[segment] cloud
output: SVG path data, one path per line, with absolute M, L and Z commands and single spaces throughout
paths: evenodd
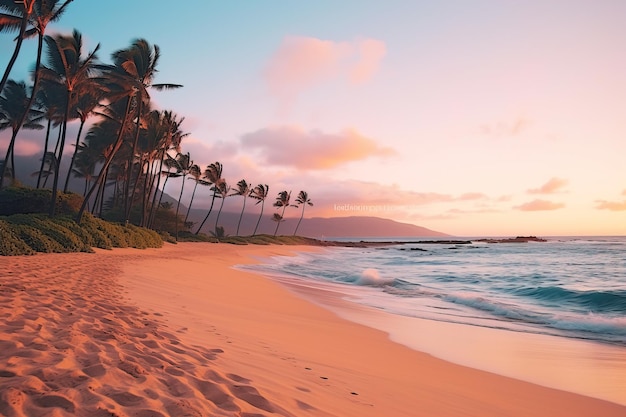
M 562 188 L 568 184 L 567 180 L 554 177 L 540 187 L 538 188 L 526 190 L 530 194 L 553 194 L 559 192 Z
M 537 199 L 530 202 L 525 203 L 519 206 L 515 206 L 514 208 L 522 211 L 544 211 L 557 210 L 566 206 L 562 203 L 557 203 L 545 200 Z
M 339 78 L 347 79 L 351 84 L 361 84 L 370 80 L 377 71 L 386 52 L 385 43 L 379 40 L 371 39 L 363 39 L 351 42 L 337 42 L 309 37 L 288 36 L 284 39 L 279 47 L 271 57 L 264 72 L 265 79 L 271 93 L 281 101 L 283 105 L 291 103 L 303 91 L 322 82 Z
M 480 200 L 486 199 L 488 198 L 485 194 L 477 192 L 469 192 L 461 195 L 458 199 L 463 201 Z
M 621 211 L 626 211 L 626 200 L 620 202 L 612 201 L 599 200 L 597 205 L 595 208 L 600 210 Z
M 355 48 L 358 52 L 358 59 L 350 71 L 349 78 L 352 83 L 357 84 L 361 84 L 370 80 L 378 70 L 380 64 L 386 53 L 386 46 L 384 42 L 372 39 L 366 39 L 357 43 Z
M 347 129 L 338 133 L 325 133 L 318 130 L 306 131 L 302 128 L 297 126 L 279 126 L 262 129 L 242 136 L 241 142 L 245 149 L 258 152 L 264 164 L 290 166 L 300 169 L 330 169 L 348 162 L 362 160 L 372 156 L 387 157 L 395 154 L 394 149 L 379 146 L 375 141 L 362 135 L 354 129 Z
M 22 129 L 19 133 L 14 146 L 14 151 L 15 155 L 24 156 L 30 156 L 39 154 L 42 152 L 43 134 L 39 131 L 34 131 Z M 0 159 L 4 158 L 6 150 L 7 150 L 10 142 L 11 134 L 11 129 L 7 129 L 0 134 L 0 149 L 2 153 Z
M 620 202 L 620 201 L 597 200 L 596 202 L 598 203 L 595 208 L 600 210 L 621 211 L 626 211 L 626 200 Z M 626 196 L 626 189 L 621 192 L 621 196 L 622 195 Z

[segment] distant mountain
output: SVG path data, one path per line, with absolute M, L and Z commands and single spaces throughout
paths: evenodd
M 336 217 L 326 218 L 316 217 L 303 219 L 298 230 L 298 235 L 315 238 L 349 237 L 353 238 L 384 237 L 439 237 L 450 236 L 444 233 L 411 224 L 398 222 L 393 220 L 383 218 L 362 216 L 353 216 L 351 217 Z M 240 213 L 222 212 L 219 221 L 219 225 L 224 227 L 227 235 L 235 235 Z M 244 214 L 239 231 L 239 235 L 252 235 L 258 218 L 258 214 Z M 268 211 L 261 220 L 257 233 L 274 234 L 276 223 L 271 220 L 272 209 Z M 278 235 L 292 235 L 300 218 L 287 218 L 279 225 Z M 192 230 L 195 232 L 207 213 L 203 210 L 192 209 L 189 220 L 196 223 Z M 214 210 L 201 231 L 208 234 L 215 229 L 217 210 Z
M 298 231 L 299 235 L 318 238 L 323 237 L 437 237 L 449 236 L 447 234 L 411 224 L 398 222 L 390 219 L 376 217 L 360 216 L 353 216 L 349 217 L 336 217 L 326 218 L 316 217 L 307 219 L 303 219 Z

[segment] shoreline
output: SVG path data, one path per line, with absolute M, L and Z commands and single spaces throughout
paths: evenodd
M 413 349 L 453 363 L 541 385 L 626 405 L 626 347 L 598 341 L 488 327 L 394 314 L 356 301 L 362 294 L 333 283 L 312 282 L 293 277 L 269 277 L 284 285 L 298 295 L 333 312 L 342 318 L 387 333 L 390 340 Z M 462 352 L 458 347 L 463 346 Z
M 232 268 L 237 264 L 257 262 L 261 258 L 319 249 L 305 246 L 243 246 L 185 243 L 144 250 L 123 249 L 110 251 L 97 250 L 95 254 L 61 254 L 0 258 L 0 316 L 4 321 L 0 326 L 0 414 L 23 416 L 45 416 L 54 410 L 59 415 L 181 415 L 291 415 L 335 416 L 504 415 L 519 416 L 566 415 L 570 416 L 625 415 L 626 406 L 549 388 L 446 362 L 391 341 L 386 333 L 342 319 L 266 277 Z

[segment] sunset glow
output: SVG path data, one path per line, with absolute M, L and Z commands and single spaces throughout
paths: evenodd
M 504 2 L 500 1 L 331 1 L 266 3 L 189 1 L 165 8 L 147 0 L 75 1 L 50 33 L 80 30 L 90 51 L 100 42 L 99 60 L 109 63 L 111 52 L 127 46 L 133 39 L 144 38 L 162 49 L 156 82 L 183 84 L 180 90 L 150 93 L 158 106 L 185 118 L 182 129 L 191 134 L 181 145 L 201 167 L 219 160 L 230 184 L 245 178 L 250 184 L 270 183 L 272 196 L 280 190 L 306 190 L 315 204 L 307 210 L 307 217 L 372 215 L 412 223 L 456 236 L 553 235 L 626 235 L 626 17 L 626 2 L 617 0 Z M 16 155 L 38 155 L 43 145 L 42 132 L 23 132 L 16 144 Z M 36 41 L 26 41 L 11 79 L 25 79 L 34 62 Z M 13 37 L 3 35 L 0 39 L 0 65 L 4 67 L 13 48 Z M 0 131 L 0 149 L 6 149 L 11 132 Z M 193 204 L 199 209 L 210 200 L 208 191 Z M 241 202 L 230 201 L 234 209 Z

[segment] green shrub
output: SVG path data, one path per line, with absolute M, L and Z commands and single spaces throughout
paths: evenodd
M 60 224 L 55 223 L 53 220 L 41 215 L 30 216 L 32 222 L 30 225 L 38 229 L 47 236 L 59 243 L 63 248 L 65 252 L 92 252 L 91 247 L 84 243 L 79 236 L 78 236 L 69 229 Z M 24 215 L 11 216 L 16 217 L 22 216 L 29 217 Z
M 83 230 L 91 236 L 92 242 L 92 246 L 103 249 L 110 249 L 115 246 L 120 248 L 120 246 L 113 243 L 114 240 L 107 234 L 105 225 L 107 223 L 95 218 L 90 213 L 84 213 L 80 226 Z M 124 240 L 123 242 L 124 246 L 126 243 Z
M 58 253 L 65 252 L 64 247 L 56 241 L 50 238 L 39 230 L 31 226 L 23 224 L 11 224 L 10 226 L 23 242 L 36 252 L 51 253 L 53 252 Z
M 71 218 L 66 216 L 61 216 L 51 219 L 45 214 L 16 214 L 0 217 L 0 255 L 14 255 L 31 254 L 37 252 L 93 252 L 92 247 L 107 249 L 114 247 L 157 248 L 163 246 L 163 240 L 157 232 L 132 225 L 124 225 L 112 223 L 96 218 L 89 214 L 85 214 L 80 225 Z
M 130 247 L 143 249 L 148 248 L 159 248 L 162 246 L 163 242 L 161 238 L 157 232 L 130 224 L 124 226 L 124 230 L 127 235 L 130 238 L 129 245 Z
M 50 206 L 50 202 L 52 195 L 52 191 L 48 189 L 36 189 L 25 187 L 8 187 L 0 191 L 0 215 L 8 216 L 15 214 L 23 214 L 48 213 Z M 77 212 L 82 204 L 83 198 L 79 194 L 58 192 L 56 202 L 56 214 L 72 214 Z
M 0 218 L 0 255 L 31 255 L 36 252 L 22 240 L 18 237 L 10 224 Z

